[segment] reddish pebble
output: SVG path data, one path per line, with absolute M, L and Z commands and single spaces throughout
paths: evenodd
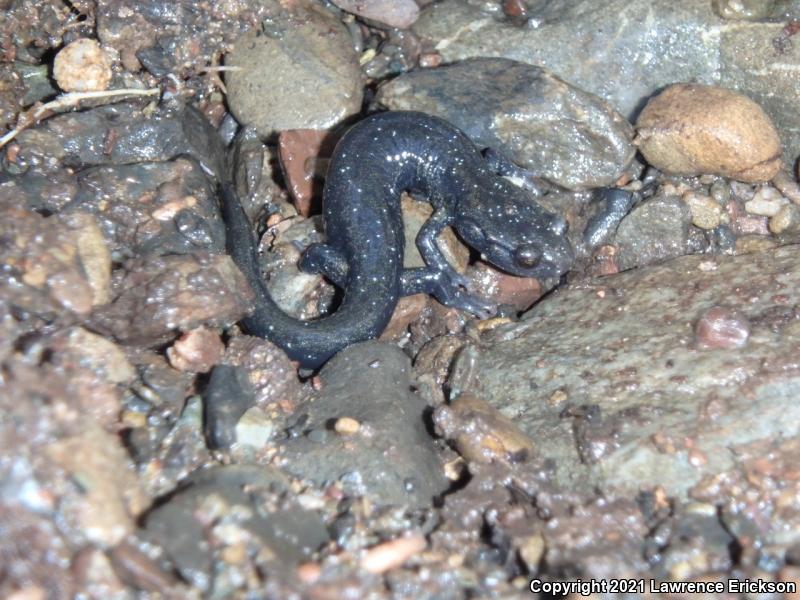
M 172 347 L 167 349 L 167 356 L 172 366 L 178 370 L 199 373 L 209 372 L 213 366 L 219 363 L 224 352 L 225 348 L 217 332 L 207 328 L 201 327 L 186 333 L 174 343 Z
M 407 330 L 409 326 L 419 318 L 426 306 L 428 298 L 425 294 L 416 294 L 400 298 L 389 323 L 380 337 L 380 340 L 386 341 L 396 339 L 403 335 Z
M 281 132 L 278 139 L 279 158 L 289 190 L 299 213 L 304 216 L 308 216 L 312 208 L 312 201 L 316 192 L 321 192 L 321 186 L 317 185 L 316 174 L 316 161 L 322 158 L 330 156 L 334 143 L 330 133 L 324 130 L 306 129 L 296 129 Z
M 750 325 L 747 319 L 739 313 L 723 307 L 713 307 L 700 318 L 695 327 L 695 334 L 696 346 L 701 349 L 733 349 L 743 347 L 746 343 L 750 333 Z
M 483 262 L 478 261 L 469 273 L 470 278 L 477 282 L 475 287 L 490 300 L 498 304 L 509 305 L 520 311 L 526 310 L 540 297 L 542 292 L 541 285 L 537 279 L 518 277 L 504 273 Z

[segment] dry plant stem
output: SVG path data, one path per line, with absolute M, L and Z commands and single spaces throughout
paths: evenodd
M 146 96 L 156 96 L 160 94 L 160 88 L 143 89 L 122 89 L 101 91 L 65 93 L 51 101 L 44 104 L 36 105 L 20 115 L 17 126 L 0 138 L 0 149 L 15 138 L 20 132 L 37 123 L 55 114 L 65 112 L 78 106 L 81 101 L 91 99 L 107 99 L 109 104 L 114 102 L 125 96 L 131 97 Z

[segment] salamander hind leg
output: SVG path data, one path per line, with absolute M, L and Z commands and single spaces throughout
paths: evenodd
M 330 245 L 318 243 L 314 243 L 309 246 L 303 254 L 298 266 L 303 271 L 309 273 L 319 273 L 323 275 L 335 285 L 341 288 L 345 285 L 348 271 L 348 264 L 343 254 L 337 249 Z

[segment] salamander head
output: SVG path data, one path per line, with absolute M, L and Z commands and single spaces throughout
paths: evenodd
M 560 276 L 570 268 L 574 259 L 574 253 L 566 236 L 567 224 L 563 218 L 547 211 L 535 202 L 530 195 L 503 178 L 495 177 L 490 185 L 480 186 L 459 201 L 454 225 L 458 233 L 471 247 L 480 252 L 483 259 L 515 276 L 545 278 Z

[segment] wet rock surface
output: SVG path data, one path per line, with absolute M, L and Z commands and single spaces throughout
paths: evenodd
M 791 333 L 796 319 L 796 246 L 744 257 L 722 258 L 685 257 L 657 266 L 590 281 L 559 292 L 530 312 L 523 324 L 498 328 L 486 335 L 514 337 L 481 352 L 474 377 L 476 390 L 536 440 L 548 440 L 544 453 L 555 461 L 566 479 L 581 473 L 609 492 L 659 485 L 670 495 L 683 496 L 704 478 L 733 467 L 736 461 L 730 450 L 746 444 L 770 440 L 776 430 L 789 439 L 799 433 L 791 426 L 796 382 Z M 731 331 L 724 338 L 736 342 L 712 341 L 704 330 Z M 645 365 L 631 360 L 640 352 L 650 357 Z M 747 333 L 733 334 L 744 326 Z
M 501 19 L 478 3 L 445 0 L 425 8 L 412 29 L 448 63 L 478 56 L 504 57 L 544 67 L 571 84 L 598 95 L 628 118 L 634 118 L 648 97 L 665 86 L 683 81 L 717 84 L 739 90 L 759 102 L 776 122 L 789 155 L 795 158 L 800 152 L 799 121 L 787 108 L 789 100 L 797 93 L 797 52 L 777 52 L 772 40 L 791 40 L 784 29 L 785 19 L 798 18 L 800 11 L 793 2 L 783 14 L 776 10 L 777 22 L 740 22 L 723 19 L 712 9 L 712 3 L 689 0 L 662 2 L 620 0 L 600 6 L 590 0 L 534 3 L 524 23 Z
M 301 436 L 287 441 L 283 446 L 286 468 L 297 475 L 319 482 L 341 480 L 345 492 L 374 495 L 383 503 L 416 506 L 424 506 L 446 488 L 432 441 L 427 433 L 424 417 L 426 405 L 420 397 L 410 392 L 410 362 L 402 352 L 392 346 L 375 342 L 365 342 L 350 347 L 335 357 L 320 373 L 321 397 L 312 405 L 301 410 L 305 416 Z M 353 419 L 357 425 L 354 430 L 337 430 L 336 423 L 344 419 Z
M 439 116 L 457 125 L 480 147 L 491 147 L 537 175 L 569 189 L 583 189 L 611 184 L 621 177 L 634 155 L 631 125 L 612 108 L 600 99 L 568 84 L 544 69 L 519 62 L 501 59 L 479 58 L 447 66 L 415 71 L 396 78 L 381 88 L 377 101 L 392 110 L 418 110 Z M 571 148 L 582 148 L 579 156 Z
M 341 22 L 312 2 L 296 3 L 292 10 L 279 10 L 261 31 L 241 36 L 225 62 L 231 68 L 226 77 L 229 103 L 234 114 L 241 123 L 254 126 L 265 137 L 287 129 L 326 129 L 359 110 L 362 98 L 361 73 L 346 29 Z M 292 89 L 303 101 L 288 103 L 283 99 L 286 89 Z

